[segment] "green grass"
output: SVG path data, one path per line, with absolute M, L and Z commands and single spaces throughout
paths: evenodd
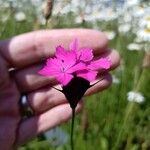
M 142 71 L 141 67 L 144 51 L 138 52 L 128 51 L 126 47 L 128 43 L 132 42 L 135 36 L 131 33 L 124 34 L 126 35 L 118 34 L 114 40 L 110 41 L 109 46 L 118 50 L 121 56 L 124 70 L 117 69 L 111 73 L 114 74 L 120 79 L 120 84 L 114 84 L 107 90 L 92 96 L 86 98 L 85 109 L 87 112 L 89 125 L 85 132 L 81 127 L 81 118 L 82 114 L 77 116 L 75 122 L 75 133 L 74 137 L 76 150 L 146 150 L 150 149 L 150 100 L 150 69 L 145 69 Z M 45 28 L 39 25 L 35 25 L 34 21 L 26 21 L 21 23 L 17 23 L 11 16 L 6 23 L 0 22 L 0 38 L 3 39 L 22 33 L 38 29 Z M 49 144 L 44 138 L 39 137 L 27 144 L 19 148 L 19 150 L 70 150 L 69 142 L 61 147 L 54 147 Z M 87 24 L 89 23 L 79 25 L 75 24 L 71 21 L 66 18 L 61 17 L 54 22 L 56 23 L 50 22 L 52 23 L 51 28 L 67 28 L 78 27 L 88 27 L 92 28 L 92 24 Z M 127 92 L 137 88 L 138 84 L 138 90 L 144 94 L 145 98 L 145 102 L 142 104 L 133 103 L 127 101 Z M 103 23 L 97 23 L 100 29 L 102 25 L 103 30 L 117 29 L 117 25 L 113 23 L 111 26 L 102 24 Z M 70 121 L 64 125 L 60 126 L 70 134 Z M 86 135 L 86 138 L 83 138 L 83 135 Z

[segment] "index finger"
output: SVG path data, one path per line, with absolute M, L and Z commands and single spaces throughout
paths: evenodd
M 70 43 L 73 39 L 78 38 L 80 42 L 80 47 L 89 47 L 93 49 L 95 54 L 98 54 L 102 52 L 106 49 L 107 45 L 107 39 L 104 33 L 95 30 L 87 29 L 59 29 L 55 30 L 44 30 L 27 33 L 17 36 L 14 37 L 8 40 L 1 41 L 0 44 L 0 53 L 8 63 L 9 67 L 16 67 L 21 68 L 41 61 L 48 57 L 53 56 L 55 51 L 56 46 L 61 45 L 68 49 Z

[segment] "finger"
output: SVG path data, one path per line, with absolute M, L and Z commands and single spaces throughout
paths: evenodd
M 14 75 L 16 82 L 20 91 L 25 92 L 32 91 L 40 88 L 47 85 L 52 86 L 56 84 L 57 83 L 55 79 L 51 77 L 44 77 L 40 75 L 38 75 L 38 71 L 41 69 L 42 65 L 43 64 L 36 64 L 38 65 L 34 65 L 27 68 L 23 69 L 20 70 L 15 72 Z M 102 57 L 107 57 L 111 62 L 111 69 L 113 69 L 119 65 L 119 62 L 120 60 L 118 52 L 113 50 L 107 50 L 103 55 L 102 53 Z
M 62 104 L 67 103 L 67 101 L 63 93 L 55 89 L 48 86 L 48 87 L 43 88 L 29 94 L 28 95 L 28 101 L 30 105 L 36 114 L 42 113 L 58 105 Z M 98 80 L 102 78 L 103 78 L 103 80 L 99 82 L 88 90 L 87 91 L 85 94 L 87 96 L 103 90 L 109 87 L 111 83 L 111 78 L 110 74 L 104 74 L 106 75 L 101 75 Z
M 101 53 L 101 57 L 106 58 L 108 58 L 109 61 L 110 59 L 111 65 L 109 70 L 112 70 L 119 66 L 120 62 L 120 56 L 118 52 L 117 51 L 117 50 L 110 49 L 108 48 L 102 55 Z
M 37 65 L 33 65 L 29 67 L 19 70 L 15 71 L 13 71 L 11 75 L 14 77 L 19 90 L 22 92 L 30 92 L 38 89 L 42 87 L 47 86 L 47 85 L 52 86 L 58 83 L 55 78 L 50 76 L 51 77 L 48 77 L 42 76 L 38 74 L 39 70 L 42 68 L 43 64 L 35 64 Z
M 17 67 L 23 67 L 41 61 L 46 58 L 53 55 L 55 50 L 56 46 L 61 45 L 68 49 L 70 43 L 73 39 L 78 38 L 80 42 L 80 47 L 89 47 L 94 49 L 95 53 L 99 53 L 103 51 L 107 46 L 108 41 L 104 33 L 95 30 L 85 29 L 60 29 L 58 30 L 49 30 L 37 31 L 20 35 L 12 38 L 8 40 L 1 41 L 0 44 L 0 51 L 2 55 L 6 60 L 9 64 L 10 66 Z
M 42 114 L 31 118 L 21 123 L 19 130 L 18 137 L 18 139 L 17 144 L 19 145 L 23 144 L 35 137 L 39 134 L 45 132 L 45 131 L 63 123 L 67 121 L 71 118 L 72 114 L 72 111 L 69 105 L 70 104 L 62 104 L 64 105 L 60 105 Z M 80 111 L 82 107 L 82 103 L 80 103 L 77 105 L 76 112 L 78 112 Z

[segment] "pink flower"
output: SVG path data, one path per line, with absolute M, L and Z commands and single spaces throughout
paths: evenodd
M 76 57 L 78 61 L 88 62 L 92 60 L 94 56 L 93 55 L 92 49 L 90 48 L 83 48 L 79 49 L 79 46 L 78 41 L 76 38 L 70 45 L 70 50 L 75 52 L 76 53 Z
M 39 74 L 46 76 L 53 76 L 64 86 L 66 86 L 75 76 L 84 78 L 85 79 L 90 82 L 91 81 L 95 80 L 99 69 L 108 69 L 110 68 L 111 62 L 106 58 L 101 58 L 97 60 L 93 60 L 93 53 L 91 48 L 83 48 L 79 49 L 78 42 L 78 41 L 76 38 L 70 45 L 70 50 L 68 51 L 63 48 L 64 47 L 58 46 L 56 49 L 56 53 L 54 58 L 51 58 L 47 59 L 47 62 L 43 69 L 39 71 Z
M 80 49 L 77 47 L 79 47 L 78 45 L 78 41 L 76 38 L 70 45 L 70 49 L 73 51 L 75 51 L 77 56 L 77 60 L 80 61 L 84 62 L 86 64 L 86 68 L 82 70 L 77 70 L 76 74 L 77 74 L 78 77 L 81 77 L 89 81 L 91 81 L 95 80 L 99 69 L 109 69 L 111 64 L 111 62 L 106 58 L 101 58 L 97 60 L 92 60 L 93 58 L 93 54 L 92 49 L 88 48 L 84 48 Z

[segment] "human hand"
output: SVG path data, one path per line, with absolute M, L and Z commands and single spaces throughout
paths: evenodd
M 60 92 L 51 87 L 58 84 L 55 79 L 51 77 L 46 77 L 40 76 L 37 72 L 41 69 L 42 65 L 42 61 L 54 54 L 55 47 L 61 44 L 62 45 L 67 48 L 69 44 L 73 39 L 78 38 L 80 42 L 81 47 L 90 47 L 94 49 L 95 57 L 102 57 L 100 56 L 108 57 L 112 63 L 111 70 L 118 66 L 119 62 L 119 56 L 117 52 L 113 50 L 108 49 L 107 46 L 108 41 L 103 33 L 94 30 L 82 29 L 62 29 L 64 30 L 38 31 L 20 35 L 12 38 L 8 40 L 0 41 L 0 107 L 0 145 L 1 149 L 5 150 L 9 150 L 13 149 L 13 146 L 23 144 L 39 134 L 64 122 L 71 118 L 72 111 L 64 95 Z M 20 112 L 19 99 L 23 93 L 27 93 L 28 102 L 33 110 L 35 115 L 23 121 Z M 92 87 L 86 92 L 86 96 L 103 90 L 108 87 L 111 83 L 111 78 L 110 74 L 106 73 L 103 76 L 103 80 Z M 80 102 L 76 110 L 78 113 L 81 109 L 82 105 Z

